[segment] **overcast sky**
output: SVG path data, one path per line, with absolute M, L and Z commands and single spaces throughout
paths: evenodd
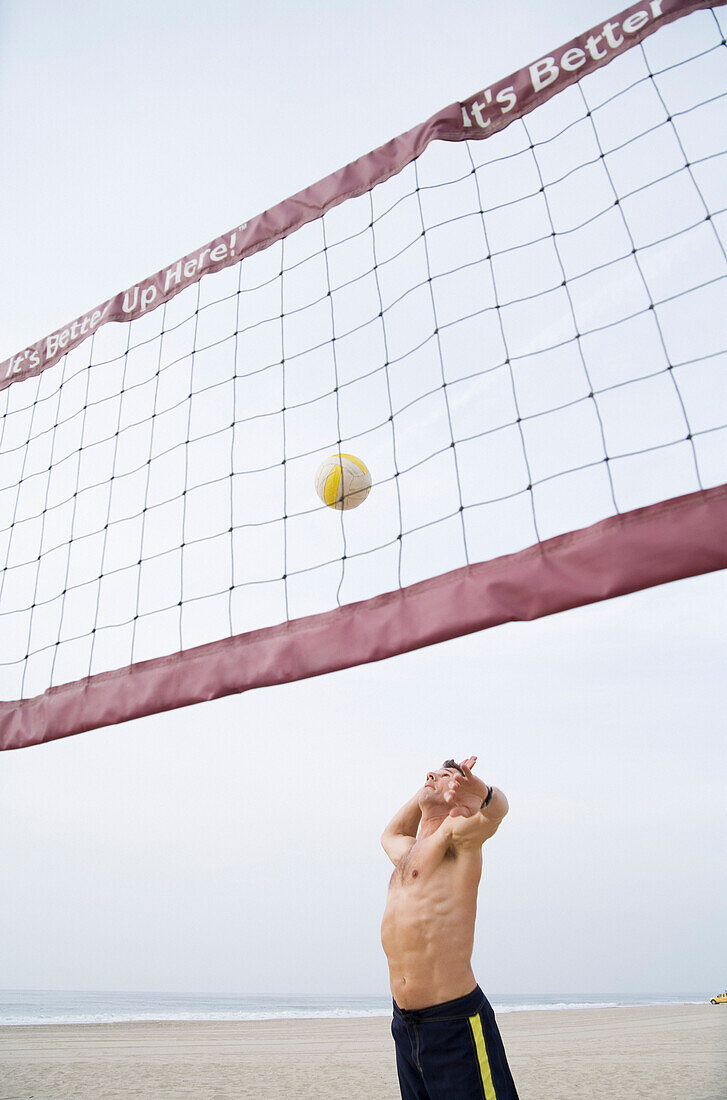
M 388 819 L 446 756 L 479 755 L 478 772 L 507 791 L 512 812 L 487 848 L 474 963 L 488 993 L 707 991 L 724 987 L 725 852 L 725 576 L 717 573 L 535 622 L 511 625 L 375 665 L 227 699 L 13 753 L 0 758 L 0 984 L 7 988 L 191 990 L 255 994 L 386 993 L 388 979 L 377 935 L 390 869 L 378 838 Z M 34 3 L 0 2 L 0 238 L 2 242 L 0 359 L 441 109 L 519 68 L 614 13 L 611 3 L 569 0 L 550 6 L 516 0 L 506 8 L 467 1 L 320 3 L 314 13 L 293 3 L 128 3 L 120 16 L 104 5 Z

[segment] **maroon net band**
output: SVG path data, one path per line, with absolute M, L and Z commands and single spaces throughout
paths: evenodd
M 725 99 L 725 37 L 715 12 L 704 12 L 712 38 L 658 69 L 643 49 L 592 80 L 601 82 L 643 53 L 639 78 L 590 103 L 579 82 L 683 16 L 727 4 L 725 0 L 644 0 L 142 281 L 0 364 L 5 411 L 0 431 L 0 530 L 0 677 L 7 702 L 0 702 L 0 749 L 19 748 L 217 698 L 372 662 L 504 623 L 533 619 L 727 567 L 727 355 L 725 150 L 715 136 Z M 332 451 L 378 460 L 365 523 L 320 506 L 313 492 L 315 466 Z M 620 97 L 639 84 L 651 95 L 643 124 L 624 134 L 633 105 Z M 668 81 L 682 67 L 689 95 L 675 94 Z M 425 175 L 438 150 L 446 150 L 446 171 Z M 580 199 L 559 190 L 580 173 Z M 502 152 L 475 165 L 473 150 Z
M 508 622 L 530 620 L 668 582 L 727 568 L 727 485 L 613 517 L 590 528 L 563 535 L 513 555 L 470 566 L 370 600 L 286 624 L 246 634 L 53 689 L 33 700 L 0 704 L 0 749 L 18 748 L 256 688 L 293 681 L 375 661 Z
M 451 105 L 414 128 L 258 216 L 238 226 L 134 286 L 103 303 L 0 364 L 0 390 L 21 379 L 32 377 L 54 364 L 107 323 L 131 321 L 159 307 L 208 274 L 220 271 L 267 247 L 346 200 L 363 194 L 415 161 L 433 140 L 460 141 L 487 138 L 633 47 L 665 25 L 698 10 L 727 5 L 727 0 L 647 0 L 628 8 L 599 27 L 593 28 L 527 67 L 458 104 Z

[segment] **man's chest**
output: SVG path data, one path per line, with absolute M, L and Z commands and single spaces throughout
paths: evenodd
M 416 843 L 398 863 L 391 877 L 390 888 L 409 888 L 446 880 L 456 874 L 459 857 L 453 846 L 437 850 L 424 844 Z

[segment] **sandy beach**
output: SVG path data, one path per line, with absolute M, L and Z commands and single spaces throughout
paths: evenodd
M 395 1100 L 399 1097 L 388 1018 L 369 1018 L 357 1020 L 304 1020 L 247 1022 L 155 1023 L 0 1027 L 0 1100 L 84 1100 L 125 1097 L 164 1098 L 202 1098 L 243 1097 L 258 1100 Z M 499 1021 L 521 1100 L 645 1100 L 724 1100 L 727 1095 L 727 1007 L 697 1006 L 503 1013 Z

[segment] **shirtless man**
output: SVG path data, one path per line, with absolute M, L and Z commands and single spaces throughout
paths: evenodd
M 382 845 L 394 864 L 381 931 L 382 943 L 389 965 L 394 1014 L 392 1026 L 402 1100 L 519 1100 L 492 1009 L 476 981 L 471 967 L 478 887 L 482 873 L 482 843 L 494 834 L 509 808 L 505 794 L 471 774 L 477 757 L 471 757 L 458 764 L 449 759 L 440 769 L 427 773 L 425 785 L 392 819 L 382 837 Z

